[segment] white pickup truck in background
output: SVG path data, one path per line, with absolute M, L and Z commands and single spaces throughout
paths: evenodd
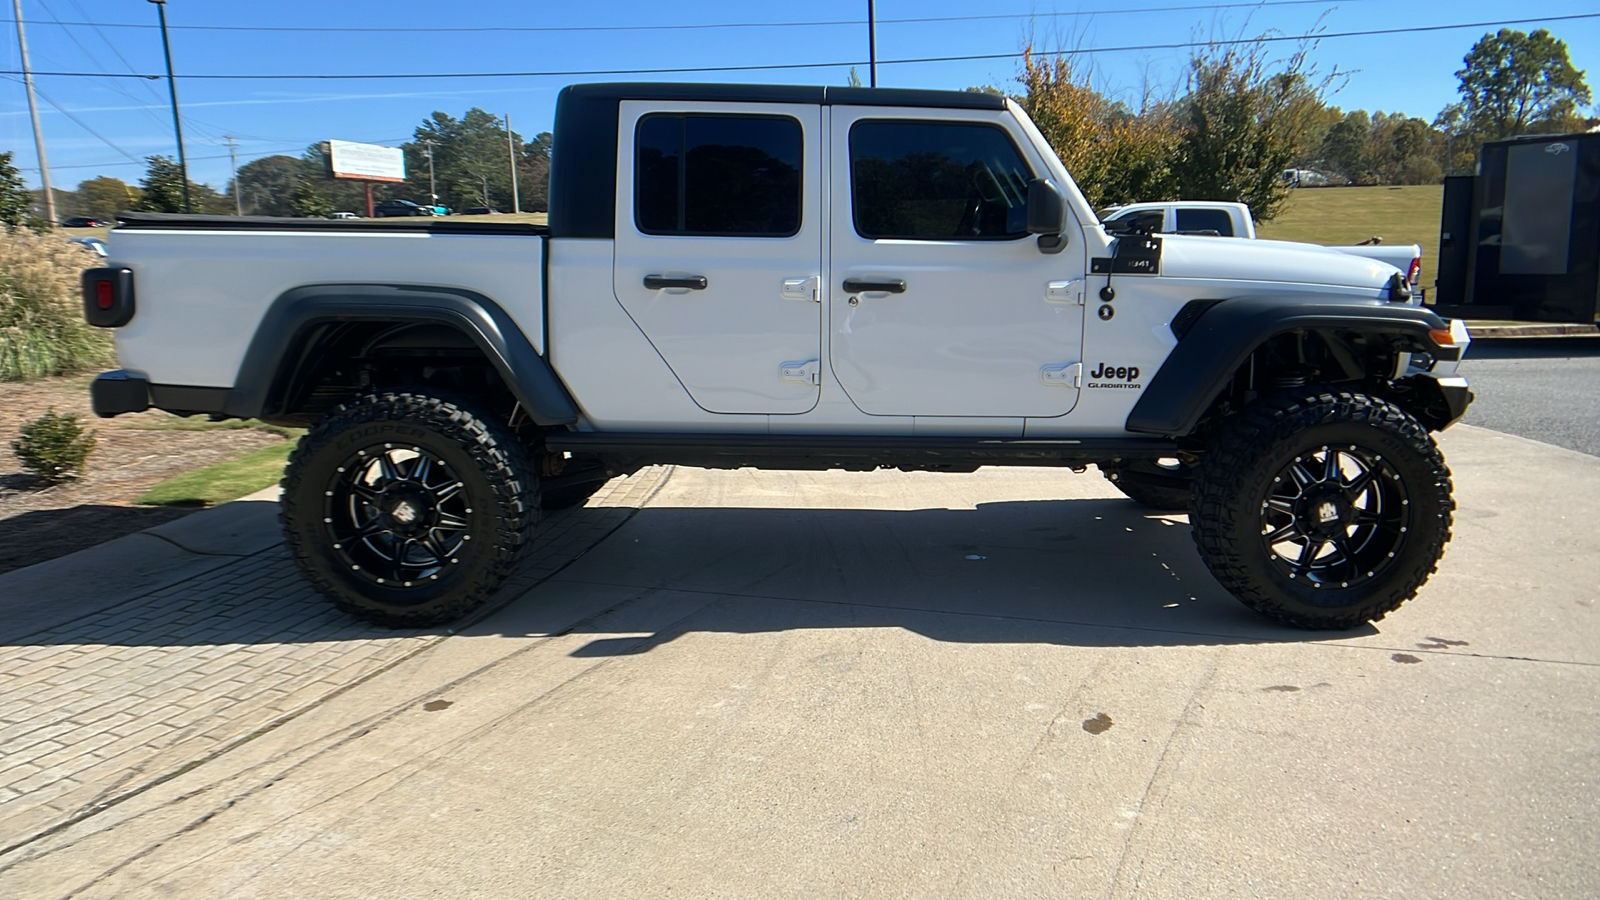
M 1128 204 L 1101 210 L 1101 219 L 1107 229 L 1113 232 L 1139 230 L 1155 233 L 1169 233 L 1257 239 L 1253 217 L 1247 204 L 1235 202 L 1179 200 Z M 1422 248 L 1416 244 L 1360 244 L 1347 246 L 1326 246 L 1328 250 L 1369 259 L 1390 265 L 1402 272 L 1413 289 L 1417 288 L 1421 267 Z

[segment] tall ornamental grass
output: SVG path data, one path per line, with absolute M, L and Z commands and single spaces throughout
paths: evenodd
M 84 371 L 112 361 L 113 353 L 109 333 L 83 322 L 80 294 L 80 272 L 99 263 L 95 253 L 58 235 L 19 232 L 0 235 L 0 383 Z

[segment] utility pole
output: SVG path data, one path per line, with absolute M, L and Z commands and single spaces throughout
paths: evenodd
M 180 120 L 178 101 L 175 84 L 165 11 L 165 0 L 148 0 L 158 7 L 163 46 L 165 57 L 179 159 L 180 171 L 183 182 L 183 193 L 186 212 L 193 213 L 186 162 L 186 158 Z M 19 5 L 21 0 L 15 0 Z
M 875 33 L 875 5 L 874 0 L 868 0 L 869 49 L 869 86 L 877 87 L 876 70 Z
M 243 216 L 242 207 L 242 192 L 237 179 L 238 173 L 238 168 L 236 150 L 236 140 L 234 136 L 224 135 L 225 139 L 229 144 L 233 175 L 233 190 L 236 202 L 236 211 L 239 216 Z
M 430 139 L 425 139 L 421 142 L 424 144 L 429 166 L 430 188 L 430 197 L 432 205 L 436 207 L 439 205 L 436 190 L 434 166 L 434 157 L 433 150 L 434 142 Z
M 43 189 L 47 219 L 53 228 L 58 223 L 56 206 L 51 184 L 47 159 L 37 107 L 35 93 L 24 30 L 21 0 L 13 0 L 23 73 L 30 110 Z
M 505 124 L 508 140 L 508 150 L 510 159 L 513 195 L 513 213 L 520 213 L 520 202 L 515 143 L 509 120 L 508 112 L 505 116 Z

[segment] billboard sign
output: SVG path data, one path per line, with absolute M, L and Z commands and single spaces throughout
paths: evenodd
M 337 178 L 387 182 L 403 182 L 405 178 L 404 152 L 399 148 L 335 140 L 327 141 L 327 156 L 331 176 Z

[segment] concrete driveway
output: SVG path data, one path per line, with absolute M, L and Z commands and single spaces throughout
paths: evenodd
M 673 471 L 659 491 L 605 538 L 492 616 L 407 654 L 348 688 L 119 802 L 28 838 L 0 857 L 0 895 L 23 897 L 1263 897 L 1571 897 L 1600 895 L 1591 849 L 1599 844 L 1600 637 L 1595 621 L 1600 559 L 1600 459 L 1463 426 L 1441 436 L 1459 488 L 1456 539 L 1424 593 L 1374 628 L 1333 635 L 1288 631 L 1254 615 L 1223 592 L 1200 565 L 1182 518 L 1148 515 L 1092 474 L 996 469 L 965 475 Z

